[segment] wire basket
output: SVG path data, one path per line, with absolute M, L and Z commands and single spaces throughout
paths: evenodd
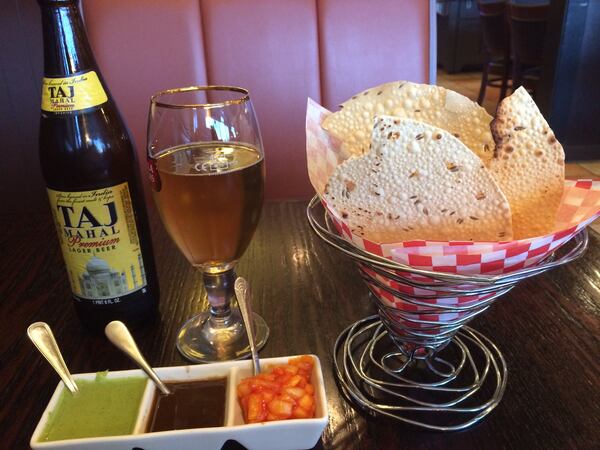
M 316 195 L 307 206 L 307 216 L 312 229 L 322 240 L 354 260 L 377 308 L 378 314 L 358 321 L 344 330 L 335 342 L 334 361 L 337 379 L 344 394 L 367 412 L 382 415 L 420 427 L 442 431 L 460 430 L 477 423 L 499 404 L 506 386 L 507 370 L 505 360 L 496 346 L 486 336 L 464 325 L 486 310 L 496 299 L 510 290 L 520 281 L 573 261 L 583 255 L 588 245 L 587 229 L 583 228 L 566 246 L 571 248 L 553 252 L 533 266 L 498 275 L 467 275 L 426 270 L 402 264 L 359 248 L 340 236 Z

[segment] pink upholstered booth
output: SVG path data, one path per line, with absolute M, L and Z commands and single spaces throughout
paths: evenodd
M 230 84 L 249 88 L 261 126 L 266 153 L 268 198 L 307 198 L 312 192 L 306 170 L 305 157 L 304 120 L 306 101 L 309 96 L 330 108 L 362 89 L 387 81 L 405 79 L 420 82 L 433 82 L 431 20 L 434 1 L 422 0 L 83 0 L 84 15 L 90 39 L 101 69 L 136 142 L 141 161 L 145 161 L 147 107 L 151 93 L 167 88 L 204 84 Z

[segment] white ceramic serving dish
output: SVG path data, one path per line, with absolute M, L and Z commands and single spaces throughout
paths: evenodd
M 315 361 L 311 382 L 315 387 L 315 398 L 316 404 L 315 419 L 296 419 L 255 424 L 244 424 L 241 409 L 237 401 L 236 386 L 240 380 L 252 374 L 252 361 L 235 361 L 201 365 L 155 368 L 160 378 L 165 381 L 187 381 L 226 376 L 228 380 L 226 393 L 225 422 L 224 427 L 191 429 L 149 433 L 143 433 L 149 416 L 155 389 L 153 383 L 148 381 L 140 406 L 133 434 L 124 436 L 104 437 L 76 439 L 45 442 L 37 442 L 64 388 L 63 382 L 59 383 L 40 420 L 32 436 L 30 443 L 32 449 L 49 450 L 209 450 L 220 449 L 227 440 L 235 440 L 250 450 L 282 450 L 307 449 L 315 446 L 328 422 L 327 404 L 320 360 L 311 354 Z M 141 370 L 129 370 L 108 373 L 107 377 L 111 378 L 135 376 L 145 376 Z M 292 356 L 261 359 L 261 367 L 286 363 Z M 73 375 L 75 379 L 95 379 L 95 373 Z

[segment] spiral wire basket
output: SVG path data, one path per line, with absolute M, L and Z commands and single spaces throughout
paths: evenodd
M 588 235 L 585 227 L 568 243 L 569 249 L 554 252 L 533 266 L 498 275 L 468 275 L 433 271 L 411 267 L 361 249 L 339 235 L 329 215 L 315 195 L 307 207 L 307 215 L 310 226 L 320 239 L 355 260 L 379 313 L 358 321 L 346 328 L 337 338 L 334 348 L 334 369 L 340 388 L 347 398 L 369 413 L 378 414 L 423 428 L 441 431 L 461 430 L 475 424 L 487 415 L 499 404 L 506 387 L 507 371 L 505 360 L 496 346 L 485 336 L 465 324 L 489 308 L 492 302 L 512 289 L 520 281 L 568 263 L 582 256 L 588 246 Z

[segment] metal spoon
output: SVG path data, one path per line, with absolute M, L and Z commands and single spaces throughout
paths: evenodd
M 162 393 L 166 395 L 172 394 L 167 387 L 159 378 L 147 362 L 139 350 L 133 338 L 125 324 L 120 321 L 113 321 L 105 326 L 105 334 L 110 341 L 134 361 L 151 379 Z
M 238 277 L 235 282 L 234 286 L 236 295 L 244 323 L 247 333 L 253 361 L 253 369 L 254 375 L 260 374 L 260 363 L 258 354 L 255 343 L 253 324 L 253 315 L 250 303 L 250 296 L 248 283 L 244 278 Z
M 78 388 L 67 367 L 56 341 L 50 328 L 45 322 L 35 322 L 28 327 L 27 334 L 29 338 L 40 352 L 56 371 L 69 391 L 73 394 L 78 394 Z

